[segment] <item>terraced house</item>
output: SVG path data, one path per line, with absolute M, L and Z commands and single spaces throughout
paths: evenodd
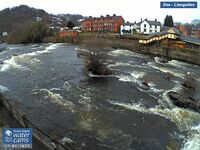
M 159 22 L 155 19 L 155 21 L 151 21 L 146 19 L 145 20 L 141 22 L 140 27 L 140 32 L 146 34 L 150 34 L 158 32 L 160 32 L 161 28 L 161 23 Z
M 91 17 L 90 15 L 90 17 L 86 19 L 81 22 L 81 30 L 84 31 L 104 31 L 118 33 L 120 32 L 120 27 L 123 23 L 124 25 L 124 20 L 122 16 L 116 16 L 114 13 L 113 16 L 108 15 L 104 16 L 106 17 L 102 16 L 95 18 L 97 17 Z

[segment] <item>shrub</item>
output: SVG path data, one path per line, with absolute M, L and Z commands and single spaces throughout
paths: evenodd
M 10 43 L 16 44 L 25 43 L 23 44 L 32 43 L 41 43 L 47 32 L 47 27 L 45 23 L 41 22 L 31 22 L 27 23 L 17 26 L 15 30 L 14 30 L 8 35 L 8 39 L 7 42 Z
M 106 41 L 99 39 L 93 39 L 83 45 L 83 47 L 89 50 L 89 51 L 86 57 L 85 64 L 85 68 L 87 72 L 92 72 L 93 74 L 100 75 L 107 75 L 112 74 L 112 71 L 105 65 L 105 61 L 106 61 L 108 54 L 107 56 L 107 51 L 105 51 L 106 46 L 107 48 L 107 43 L 104 42 Z
M 98 52 L 92 52 L 87 58 L 86 63 L 85 61 L 85 66 L 86 70 L 93 73 L 93 74 L 100 75 L 108 75 L 112 73 L 110 69 L 106 67 L 106 65 L 104 63 L 105 60 L 104 60 L 106 56 L 105 55 L 105 54 Z

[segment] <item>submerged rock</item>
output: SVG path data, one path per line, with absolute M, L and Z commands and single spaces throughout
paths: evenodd
M 188 109 L 188 108 L 198 112 L 200 113 L 200 103 L 198 103 L 198 101 L 193 98 L 184 96 L 179 94 L 180 93 L 175 92 L 171 91 L 173 92 L 168 92 L 168 95 L 169 97 L 176 106 Z
M 149 88 L 150 87 L 147 81 L 142 81 L 142 83 L 144 86 Z
M 105 66 L 101 66 L 95 70 L 92 70 L 94 74 L 101 75 L 111 75 L 112 73 L 112 71 L 110 69 Z
M 186 88 L 190 90 L 191 90 L 195 91 L 196 89 L 196 81 L 194 77 L 192 75 L 188 74 L 185 76 L 185 80 L 183 84 L 182 85 Z

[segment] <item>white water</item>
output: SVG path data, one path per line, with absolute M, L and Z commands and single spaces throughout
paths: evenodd
M 59 94 L 54 93 L 50 90 L 46 89 L 34 89 L 33 92 L 34 95 L 39 95 L 43 96 L 43 99 L 48 100 L 49 100 L 54 103 L 65 108 L 66 109 L 72 112 L 74 112 L 74 108 L 75 106 L 72 102 L 65 99 Z
M 167 96 L 167 92 L 165 92 L 161 89 L 156 89 L 154 83 L 149 82 L 150 90 L 156 93 L 164 92 L 161 97 L 159 101 L 159 106 L 152 108 L 148 108 L 144 107 L 141 103 L 124 103 L 113 101 L 109 101 L 114 105 L 116 105 L 127 109 L 132 110 L 138 111 L 142 113 L 152 114 L 157 115 L 169 119 L 177 125 L 181 131 L 184 130 L 188 131 L 188 135 L 185 139 L 183 145 L 182 150 L 195 150 L 200 149 L 200 123 L 199 125 L 200 119 L 199 114 L 185 109 L 179 108 L 173 105 L 173 104 Z M 73 85 L 66 81 L 63 86 L 63 89 L 58 88 L 44 89 L 33 90 L 33 94 L 40 95 L 47 101 L 49 100 L 57 105 L 61 106 L 70 111 L 74 112 L 76 108 L 72 102 L 66 100 L 59 94 L 57 92 L 64 89 L 69 92 L 75 91 Z M 52 46 L 42 51 L 38 51 L 30 53 L 26 53 L 18 56 L 12 56 L 15 58 L 11 58 L 11 62 L 7 63 L 8 68 L 4 68 L 5 70 L 14 67 L 22 69 L 27 69 L 17 63 L 20 61 L 27 61 L 31 63 L 36 64 L 42 62 L 38 59 L 34 58 L 32 60 L 32 56 L 48 53 L 56 47 Z M 135 71 L 131 71 L 126 75 L 116 75 L 120 81 L 127 82 L 138 83 L 141 87 L 141 79 L 147 74 L 141 70 L 136 69 Z M 76 88 L 78 90 L 82 90 L 82 93 L 78 95 L 78 102 L 86 107 L 83 107 L 90 112 L 91 109 L 91 97 L 86 90 Z M 183 78 L 184 74 L 179 73 L 178 70 L 174 70 L 166 67 L 159 67 L 152 63 L 148 63 L 148 65 L 155 69 L 159 70 L 163 72 L 169 72 L 179 77 Z M 116 50 L 113 54 L 117 56 L 119 55 L 132 56 L 137 55 L 129 51 L 125 52 L 120 50 Z M 115 66 L 131 66 L 135 63 L 133 60 L 132 64 L 126 63 L 116 63 Z M 168 91 L 179 91 L 181 88 L 178 83 L 174 88 Z M 0 85 L 0 89 L 9 90 L 5 87 Z M 179 65 L 183 67 L 184 63 Z M 172 64 L 174 64 L 177 62 L 173 62 Z M 4 65 L 6 66 L 6 62 Z M 26 58 L 31 58 L 29 59 Z M 101 77 L 103 76 L 98 76 Z M 107 77 L 109 76 L 104 76 Z
M 46 49 L 33 52 L 29 53 L 25 53 L 17 56 L 12 56 L 12 57 L 8 59 L 3 61 L 3 64 L 1 68 L 0 67 L 0 71 L 4 72 L 7 71 L 7 70 L 12 68 L 25 70 L 29 70 L 31 69 L 25 66 L 23 66 L 17 63 L 23 62 L 27 63 L 28 62 L 32 64 L 34 63 L 38 63 L 41 61 L 38 59 L 34 58 L 32 59 L 31 57 L 43 54 L 49 53 L 51 49 L 52 50 L 57 48 L 56 47 L 60 44 L 53 44 L 49 46 Z
M 128 50 L 120 49 L 116 50 L 115 50 L 108 53 L 109 55 L 114 56 L 124 55 L 125 56 L 133 56 L 143 58 L 147 58 L 147 56 L 132 52 Z
M 165 67 L 163 67 L 155 65 L 155 63 L 149 62 L 148 61 L 148 65 L 153 68 L 161 71 L 165 73 L 169 73 L 173 75 L 181 78 L 184 79 L 185 75 L 183 73 L 179 73 L 180 71 L 172 69 Z
M 162 99 L 159 100 L 159 105 L 155 107 L 149 108 L 147 108 L 140 103 L 125 103 L 113 101 L 109 101 L 111 104 L 119 106 L 130 110 L 134 110 L 143 113 L 152 114 L 160 116 L 170 120 L 176 124 L 176 125 L 180 130 L 181 131 L 186 131 L 191 135 L 186 137 L 185 137 L 183 145 L 182 150 L 199 150 L 200 148 L 200 114 L 193 111 L 182 108 L 176 107 L 170 100 L 167 96 L 167 93 L 170 91 L 179 91 L 181 87 L 179 86 L 181 85 L 177 85 L 177 86 L 170 90 L 163 93 Z M 163 107 L 164 105 L 164 109 Z
M 0 85 L 0 92 L 2 92 L 2 93 L 7 91 L 10 90 L 6 87 L 2 85 Z

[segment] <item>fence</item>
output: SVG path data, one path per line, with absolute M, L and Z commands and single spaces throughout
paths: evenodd
M 52 150 L 75 150 L 75 146 L 71 144 L 65 144 L 65 145 L 54 139 L 49 135 L 40 129 L 29 120 L 28 119 L 25 114 L 23 114 L 17 110 L 16 109 L 0 92 L 0 103 L 11 113 L 12 117 L 16 119 L 22 127 L 27 128 L 32 128 L 33 134 L 33 136 L 47 148 L 47 149 Z

